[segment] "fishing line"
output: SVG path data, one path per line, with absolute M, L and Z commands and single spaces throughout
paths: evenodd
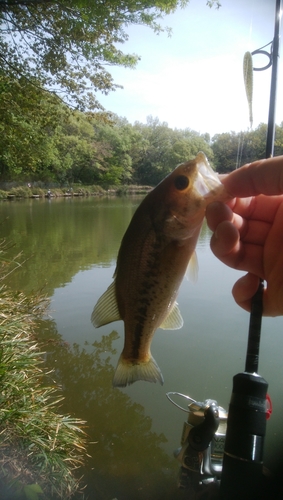
M 243 152 L 245 137 L 245 133 L 242 131 L 241 131 L 238 139 L 238 143 L 236 160 L 236 164 L 235 169 L 238 169 L 241 165 Z

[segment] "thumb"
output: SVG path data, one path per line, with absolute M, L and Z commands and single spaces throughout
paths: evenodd
M 251 311 L 251 306 L 252 298 L 256 292 L 258 288 L 259 284 L 259 277 L 253 274 L 248 273 L 237 281 L 233 287 L 232 292 L 234 299 L 238 305 L 244 309 L 249 312 Z

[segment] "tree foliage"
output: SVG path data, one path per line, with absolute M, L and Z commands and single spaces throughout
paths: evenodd
M 254 130 L 239 133 L 233 132 L 218 134 L 211 138 L 208 134 L 201 134 L 189 128 L 184 130 L 170 128 L 168 124 L 150 116 L 145 124 L 138 122 L 132 125 L 124 118 L 112 115 L 111 120 L 99 112 L 90 114 L 77 111 L 70 112 L 69 108 L 53 96 L 46 94 L 44 99 L 40 98 L 26 82 L 12 82 L 3 78 L 0 81 L 2 88 L 0 104 L 3 108 L 2 119 L 0 123 L 0 181 L 9 180 L 55 182 L 61 185 L 70 185 L 78 182 L 86 185 L 95 184 L 105 187 L 132 184 L 156 185 L 178 164 L 194 157 L 200 150 L 204 152 L 218 173 L 227 173 L 245 163 L 265 157 L 267 125 L 261 124 Z M 283 154 L 283 124 L 276 126 L 275 147 L 274 155 Z M 33 98 L 33 112 L 27 103 Z M 10 100 L 11 105 L 5 108 L 5 99 Z
M 97 90 L 106 94 L 119 86 L 113 81 L 109 68 L 115 64 L 133 68 L 139 59 L 138 55 L 122 52 L 121 47 L 128 38 L 127 27 L 132 24 L 142 24 L 158 32 L 167 29 L 161 27 L 159 22 L 162 17 L 187 4 L 190 0 L 99 0 L 94 2 L 90 0 L 72 0 L 68 2 L 51 0 L 0 0 L 0 147 L 0 175 L 2 180 L 17 176 L 39 176 L 43 179 L 52 178 L 62 182 L 82 179 L 86 182 L 115 183 L 130 180 L 132 172 L 132 159 L 129 155 L 132 129 L 122 124 L 111 129 L 102 125 L 99 129 L 86 123 L 85 118 L 75 113 L 71 118 L 71 109 L 95 111 L 94 122 L 103 117 L 97 111 L 102 109 L 96 97 Z M 208 6 L 219 2 L 211 1 Z
M 189 129 L 181 130 L 169 128 L 167 123 L 160 123 L 158 119 L 151 116 L 147 118 L 147 124 L 135 123 L 134 128 L 140 135 L 139 150 L 135 150 L 134 159 L 135 157 L 135 167 L 133 177 L 134 183 L 143 184 L 155 185 L 163 179 L 166 175 L 172 171 L 172 167 L 193 157 L 201 150 L 211 157 L 212 151 L 209 145 L 204 138 L 194 131 Z
M 234 132 L 218 134 L 213 137 L 211 145 L 214 157 L 214 166 L 219 173 L 227 173 L 244 164 L 249 163 L 258 159 L 264 159 L 266 154 L 267 124 L 261 123 L 257 128 L 249 131 L 236 133 Z M 275 133 L 274 156 L 283 155 L 283 121 L 280 126 L 276 124 Z
M 62 123 L 68 119 L 70 113 L 67 107 L 62 105 L 60 101 L 55 95 L 46 93 L 42 94 L 42 90 L 36 87 L 30 82 L 23 78 L 15 79 L 0 73 L 0 157 L 1 177 L 5 178 L 14 175 L 32 174 L 36 172 L 37 176 L 58 159 L 54 148 L 54 144 L 58 122 Z
M 131 125 L 125 119 L 105 114 L 96 98 L 96 91 L 107 93 L 117 88 L 109 70 L 110 65 L 134 66 L 139 59 L 137 55 L 125 53 L 120 49 L 128 37 L 127 26 L 131 24 L 143 24 L 158 32 L 163 29 L 158 23 L 163 16 L 173 11 L 179 6 L 185 6 L 190 0 L 97 0 L 72 0 L 68 2 L 51 0 L 0 0 L 0 180 L 38 180 L 68 184 L 77 182 L 107 186 L 131 183 L 155 185 L 178 164 L 195 156 L 199 150 L 204 151 L 218 172 L 228 172 L 242 164 L 265 156 L 266 125 L 262 124 L 256 129 L 247 132 L 218 134 L 211 139 L 208 134 L 200 134 L 188 128 L 184 130 L 172 129 L 165 123 L 160 123 L 158 118 L 148 117 L 147 124 L 137 123 Z M 275 155 L 283 154 L 283 124 L 276 126 Z M 206 5 L 219 7 L 219 1 L 209 0 Z
M 29 81 L 36 79 L 39 85 L 56 93 L 67 103 L 75 106 L 79 109 L 98 109 L 100 105 L 95 96 L 95 92 L 99 90 L 106 93 L 118 87 L 108 70 L 109 65 L 121 65 L 127 67 L 133 67 L 139 59 L 138 55 L 125 53 L 119 48 L 128 38 L 126 27 L 131 24 L 142 24 L 158 32 L 163 29 L 157 22 L 163 15 L 171 13 L 179 6 L 185 6 L 189 0 L 125 0 L 93 1 L 89 0 L 51 1 L 11 1 L 7 0 L 0 3 L 0 69 L 7 76 L 13 79 L 23 78 Z

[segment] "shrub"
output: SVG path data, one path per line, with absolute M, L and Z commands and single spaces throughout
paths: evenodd
M 13 195 L 19 198 L 29 198 L 32 194 L 32 193 L 31 189 L 27 186 L 20 186 L 18 187 L 13 187 L 9 192 L 9 194 Z

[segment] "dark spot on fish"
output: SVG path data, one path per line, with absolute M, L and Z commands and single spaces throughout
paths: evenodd
M 151 256 L 155 257 L 155 251 L 159 251 L 160 247 L 160 242 L 158 238 L 157 241 L 155 241 L 152 245 L 152 252 L 151 250 L 150 255 L 153 255 Z
M 149 281 L 148 279 L 148 281 L 141 283 L 142 287 L 139 292 L 139 294 L 141 297 L 144 296 L 148 296 L 149 293 L 151 293 L 151 291 L 158 283 L 153 282 L 155 281 Z
M 144 327 L 145 318 L 144 315 L 142 315 L 136 314 L 135 317 L 136 320 L 138 325 L 141 329 Z M 136 336 L 136 333 L 135 334 Z
M 187 188 L 189 184 L 189 178 L 183 175 L 179 175 L 181 176 L 176 177 L 174 181 L 174 182 L 176 189 L 180 190 L 181 191 Z
M 195 202 L 194 201 L 196 207 L 199 208 L 200 207 L 202 202 L 201 199 L 196 199 Z
M 147 306 L 142 306 L 144 307 L 140 307 L 138 310 L 138 313 L 144 317 L 146 316 L 147 310 Z
M 152 274 L 152 271 L 150 270 L 146 272 L 145 271 L 144 276 L 147 278 L 151 278 Z
M 134 334 L 134 340 L 132 343 L 132 355 L 134 359 L 137 359 L 139 357 L 140 341 L 143 330 L 143 324 L 144 318 L 140 318 L 142 319 L 142 323 L 138 323 L 136 326 Z
M 142 288 L 140 293 L 141 293 L 143 294 L 145 289 L 148 287 L 148 280 L 141 282 L 141 286 Z
M 140 303 L 145 306 L 149 306 L 150 305 L 150 301 L 147 297 L 143 297 L 140 299 Z

